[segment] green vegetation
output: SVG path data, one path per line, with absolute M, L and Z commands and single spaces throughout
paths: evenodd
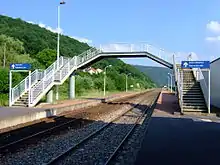
M 138 70 L 142 72 L 151 78 L 151 80 L 155 82 L 157 86 L 163 87 L 161 86 L 167 85 L 168 79 L 167 77 L 168 73 L 172 73 L 172 70 L 168 68 L 162 67 L 145 66 L 138 65 L 134 65 L 134 67 L 138 69 Z
M 38 26 L 39 25 L 30 24 L 20 19 L 12 19 L 12 18 L 0 15 L 0 105 L 7 105 L 9 85 L 8 86 L 9 63 L 30 63 L 34 69 L 38 68 L 43 69 L 47 68 L 50 64 L 54 62 L 56 58 L 56 52 L 57 36 L 56 34 Z M 121 91 L 125 91 L 125 74 L 132 73 L 128 78 L 128 87 L 131 89 L 130 85 L 133 85 L 132 90 L 156 87 L 150 78 L 132 66 L 125 63 L 118 59 L 108 58 L 110 59 L 104 59 L 92 65 L 92 67 L 97 68 L 104 69 L 107 65 L 113 65 L 107 69 L 106 90 L 112 92 Z M 76 73 L 76 92 L 77 96 L 82 96 L 88 93 L 93 92 L 100 93 L 103 89 L 103 73 L 90 75 L 90 74 L 78 70 Z M 80 42 L 67 36 L 62 35 L 60 41 L 61 43 L 60 47 L 61 55 L 71 57 L 79 54 L 90 48 L 88 44 Z M 28 74 L 24 73 L 13 73 L 13 86 L 19 83 Z M 60 98 L 65 99 L 68 95 L 68 79 L 60 88 Z

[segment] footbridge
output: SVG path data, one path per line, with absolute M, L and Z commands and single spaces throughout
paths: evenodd
M 52 87 L 61 85 L 70 77 L 70 99 L 73 99 L 75 96 L 75 81 L 74 72 L 78 69 L 84 68 L 104 58 L 114 57 L 119 58 L 146 57 L 171 69 L 173 69 L 174 76 L 178 86 L 178 91 L 181 90 L 181 80 L 177 65 L 181 62 L 177 60 L 179 56 L 177 53 L 167 52 L 162 49 L 158 48 L 146 43 L 130 44 L 125 43 L 117 44 L 112 44 L 102 45 L 98 48 L 92 48 L 72 58 L 60 57 L 59 61 L 56 61 L 44 71 L 37 70 L 33 71 L 30 76 L 27 77 L 19 83 L 19 84 L 12 88 L 11 94 L 9 97 L 9 106 L 21 106 L 32 107 L 36 105 L 45 95 L 52 95 L 51 90 Z M 29 87 L 29 82 L 31 83 Z

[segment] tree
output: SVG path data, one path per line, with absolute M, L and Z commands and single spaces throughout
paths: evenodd
M 14 62 L 15 58 L 15 56 L 22 54 L 24 51 L 23 43 L 17 39 L 12 38 L 2 34 L 1 36 L 0 34 L 0 59 L 3 59 L 0 61 L 0 65 L 4 67 L 9 66 L 9 63 Z
M 47 49 L 49 48 L 45 49 L 38 53 L 35 57 L 41 64 L 45 66 L 45 68 L 46 68 L 52 64 L 56 59 L 56 51 L 51 49 Z

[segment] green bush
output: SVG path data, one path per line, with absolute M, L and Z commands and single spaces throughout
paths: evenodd
M 9 99 L 8 94 L 0 94 L 0 105 L 3 106 L 8 106 L 8 101 Z

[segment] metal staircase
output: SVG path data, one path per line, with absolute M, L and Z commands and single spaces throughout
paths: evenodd
M 187 112 L 210 112 L 209 100 L 208 95 L 208 89 L 207 84 L 204 78 L 204 76 L 201 70 L 199 69 L 190 69 L 184 70 L 180 68 L 180 65 L 175 64 L 174 71 L 176 75 L 176 80 L 178 91 L 179 103 L 181 110 L 182 113 Z M 198 60 L 197 55 L 196 58 L 189 58 L 186 60 Z
M 183 112 L 203 112 L 203 111 L 207 112 L 207 109 L 205 101 L 200 85 L 200 83 L 196 81 L 195 77 L 194 79 L 193 71 L 191 70 L 182 70 L 183 78 L 183 101 L 182 106 Z

